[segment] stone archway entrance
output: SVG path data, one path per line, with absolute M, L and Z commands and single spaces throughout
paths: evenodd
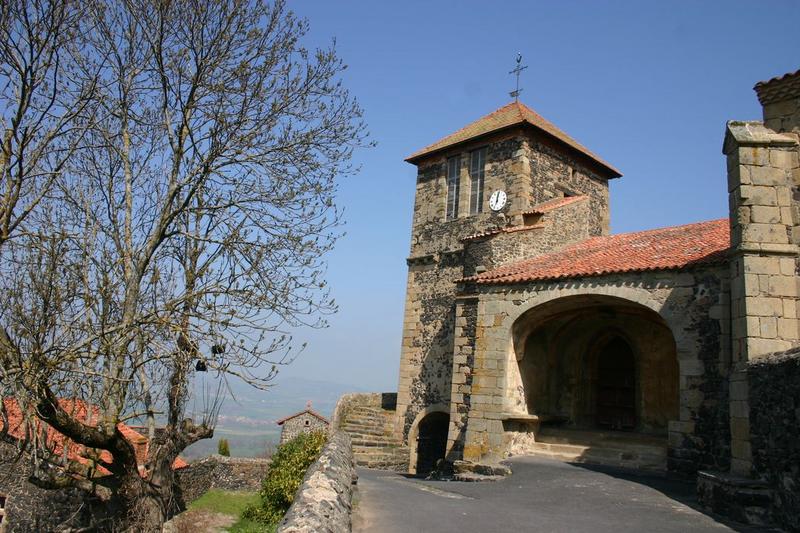
M 445 458 L 449 426 L 449 414 L 442 412 L 432 412 L 424 417 L 418 424 L 417 439 L 417 450 L 416 473 L 422 475 L 430 473 L 434 468 L 438 460 Z
M 669 327 L 657 313 L 634 302 L 609 296 L 591 295 L 561 298 L 529 310 L 515 322 L 513 330 L 516 361 L 516 376 L 510 375 L 509 385 L 521 393 L 517 401 L 530 415 L 537 415 L 544 426 L 551 425 L 586 430 L 599 429 L 632 431 L 666 437 L 669 421 L 679 419 L 679 387 L 677 354 L 674 338 Z
M 512 327 L 513 355 L 517 361 L 510 360 L 506 386 L 509 400 L 505 431 L 514 432 L 506 437 L 514 453 L 541 453 L 571 461 L 603 463 L 661 470 L 666 468 L 669 422 L 679 419 L 679 373 L 676 345 L 671 329 L 658 313 L 636 302 L 606 295 L 576 295 L 550 301 L 521 314 Z
M 632 349 L 622 337 L 613 337 L 607 341 L 600 347 L 597 359 L 597 385 L 596 402 L 597 424 L 600 428 L 616 430 L 633 430 L 636 426 L 636 368 L 634 355 Z

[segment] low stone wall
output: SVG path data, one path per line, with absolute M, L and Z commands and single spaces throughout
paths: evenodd
M 187 504 L 203 495 L 207 491 L 212 488 L 239 491 L 255 491 L 260 489 L 262 481 L 266 475 L 271 461 L 267 459 L 228 457 L 215 454 L 193 463 L 188 467 L 178 471 L 176 477 L 183 502 Z
M 779 525 L 793 531 L 800 531 L 800 347 L 789 351 L 775 354 L 750 363 L 748 371 L 750 411 L 749 415 L 753 466 L 753 474 L 767 481 L 773 492 L 772 519 Z
M 353 487 L 356 476 L 350 437 L 345 432 L 333 430 L 317 461 L 309 468 L 303 482 L 295 496 L 293 503 L 277 530 L 279 532 L 304 532 L 347 533 L 351 531 L 351 507 Z
M 32 473 L 30 457 L 26 452 L 20 456 L 14 443 L 0 439 L 0 495 L 4 496 L 4 515 L 0 530 L 4 533 L 46 532 L 73 528 L 77 529 L 88 527 L 106 518 L 107 504 L 79 489 L 71 488 L 50 490 L 38 487 L 28 481 Z

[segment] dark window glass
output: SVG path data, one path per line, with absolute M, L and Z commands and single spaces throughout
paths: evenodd
M 459 176 L 460 162 L 460 156 L 456 156 L 447 159 L 447 197 L 446 216 L 447 220 L 451 220 L 457 218 L 458 214 L 459 189 L 460 183 Z
M 482 212 L 484 197 L 485 162 L 487 149 L 485 147 L 471 152 L 470 173 L 471 182 L 470 201 L 470 214 L 476 214 Z

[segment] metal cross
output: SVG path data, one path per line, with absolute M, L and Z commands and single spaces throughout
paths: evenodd
M 523 66 L 521 65 L 522 59 L 522 54 L 518 52 L 516 60 L 516 66 L 509 74 L 516 74 L 516 89 L 509 93 L 517 102 L 520 93 L 523 90 L 519 88 L 519 82 L 520 74 L 523 70 L 527 68 L 527 65 Z

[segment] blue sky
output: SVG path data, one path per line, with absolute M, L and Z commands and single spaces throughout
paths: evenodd
M 402 160 L 412 152 L 509 102 L 514 82 L 509 74 L 518 51 L 525 56 L 521 100 L 623 172 L 624 177 L 611 183 L 612 232 L 616 233 L 726 217 L 725 162 L 721 152 L 725 120 L 760 119 L 760 108 L 752 88 L 756 82 L 800 68 L 800 1 L 712 1 L 416 2 L 296 0 L 289 5 L 311 23 L 306 46 L 325 44 L 335 37 L 339 54 L 349 66 L 343 79 L 365 109 L 365 118 L 378 147 L 355 154 L 362 173 L 341 183 L 339 203 L 345 210 L 347 234 L 329 257 L 329 281 L 340 309 L 326 330 L 298 333 L 297 340 L 310 342 L 306 352 L 282 371 L 282 376 L 303 376 L 385 391 L 396 389 L 416 168 Z

